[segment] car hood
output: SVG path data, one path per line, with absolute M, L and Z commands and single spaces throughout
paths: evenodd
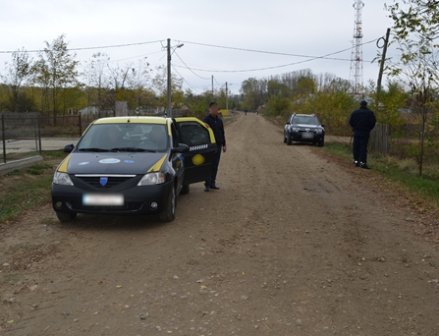
M 71 153 L 67 168 L 68 174 L 145 174 L 150 170 L 152 166 L 162 159 L 167 153 L 81 153 L 75 152 Z

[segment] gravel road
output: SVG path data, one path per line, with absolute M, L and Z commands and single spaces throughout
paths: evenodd
M 439 246 L 416 232 L 423 220 L 406 202 L 374 182 L 374 172 L 339 164 L 321 155 L 322 148 L 305 145 L 286 146 L 282 141 L 282 130 L 258 115 L 239 115 L 236 121 L 227 126 L 228 151 L 222 157 L 218 181 L 220 191 L 203 192 L 202 184 L 192 186 L 190 194 L 179 196 L 176 221 L 164 225 L 150 218 L 80 216 L 74 225 L 59 225 L 49 205 L 30 211 L 9 229 L 3 229 L 0 241 L 0 335 L 94 335 L 200 335 L 350 335 L 366 336 L 399 335 L 439 335 Z

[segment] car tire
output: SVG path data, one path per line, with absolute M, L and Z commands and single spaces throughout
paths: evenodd
M 174 220 L 175 219 L 176 203 L 176 195 L 175 188 L 172 186 L 167 197 L 165 205 L 163 210 L 160 214 L 159 217 L 161 222 L 170 222 Z
M 183 184 L 180 194 L 184 195 L 189 193 L 190 191 L 190 185 L 186 184 Z
M 324 138 L 323 138 L 319 141 L 318 145 L 319 147 L 323 147 L 324 145 Z
M 77 215 L 77 213 L 71 212 L 69 213 L 56 211 L 56 215 L 58 219 L 61 223 L 68 223 L 72 222 L 76 219 Z
M 287 145 L 292 145 L 292 140 L 290 136 L 288 134 L 286 140 Z

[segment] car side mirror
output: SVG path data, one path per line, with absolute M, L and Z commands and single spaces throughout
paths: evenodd
M 184 153 L 189 151 L 189 146 L 183 143 L 179 143 L 177 147 L 172 148 L 172 152 L 175 153 Z
M 324 128 L 326 126 L 324 124 L 320 124 L 322 125 L 320 126 Z
M 71 153 L 73 151 L 74 147 L 74 145 L 73 144 L 69 144 L 65 146 L 63 151 L 66 153 Z
M 286 124 L 289 125 L 290 123 L 290 121 L 287 121 Z

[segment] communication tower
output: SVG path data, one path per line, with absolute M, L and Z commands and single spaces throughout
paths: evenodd
M 362 27 L 362 9 L 364 6 L 364 2 L 361 0 L 355 0 L 353 6 L 355 11 L 355 15 L 353 41 L 353 45 L 351 59 L 351 77 L 353 73 L 354 84 L 353 82 L 354 95 L 358 97 L 362 96 L 363 92 L 363 63 L 362 40 L 363 36 Z

